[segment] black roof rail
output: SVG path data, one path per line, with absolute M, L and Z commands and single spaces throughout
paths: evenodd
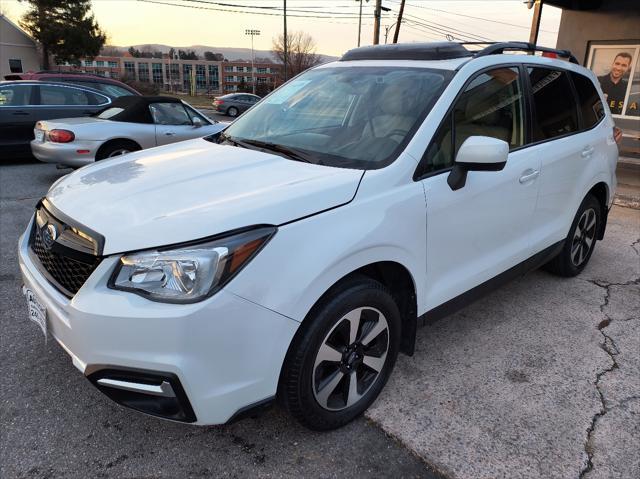
M 463 44 L 455 42 L 433 42 L 429 43 L 418 43 L 394 44 L 367 46 L 357 48 L 347 51 L 340 59 L 340 61 L 365 60 L 442 60 L 469 57 L 473 57 L 473 53 L 466 49 Z
M 519 51 L 534 52 L 538 51 L 556 54 L 561 57 L 568 58 L 571 63 L 580 64 L 576 58 L 570 51 L 538 46 L 527 42 L 502 42 L 491 44 L 474 55 L 479 57 L 496 54 L 503 54 L 506 50 L 515 51 Z

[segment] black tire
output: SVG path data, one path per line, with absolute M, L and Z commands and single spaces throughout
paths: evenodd
M 136 143 L 132 141 L 122 140 L 118 140 L 116 141 L 112 141 L 102 146 L 98 151 L 96 155 L 96 161 L 102 160 L 107 158 L 116 157 L 127 153 L 141 150 L 141 147 Z
M 561 252 L 543 267 L 548 271 L 559 276 L 566 277 L 572 277 L 577 275 L 584 269 L 593 253 L 602 222 L 602 208 L 600 202 L 592 195 L 587 195 L 581 204 L 575 216 Z M 591 213 L 595 221 L 591 226 Z
M 401 319 L 399 310 L 389 291 L 380 283 L 364 276 L 358 276 L 343 282 L 332 289 L 312 310 L 301 326 L 289 348 L 280 379 L 278 398 L 283 407 L 303 425 L 313 430 L 331 430 L 345 425 L 360 415 L 374 402 L 386 383 L 396 361 L 401 337 Z M 321 361 L 318 366 L 320 347 L 326 348 L 330 341 L 342 336 L 349 343 L 351 322 L 344 316 L 355 313 L 359 316 L 356 340 L 353 344 L 342 348 L 336 345 L 333 351 L 343 358 L 342 362 L 334 361 Z M 328 393 L 324 408 L 317 397 L 324 393 L 324 388 L 341 374 L 332 393 Z M 355 401 L 350 405 L 352 377 L 355 379 Z M 368 365 L 377 360 L 378 373 Z M 337 404 L 333 410 L 328 409 L 330 400 Z M 320 379 L 321 374 L 326 374 L 328 378 Z M 386 354 L 381 352 L 386 343 Z M 377 332 L 384 325 L 389 327 Z
M 239 110 L 235 107 L 231 107 L 227 109 L 227 115 L 231 117 L 237 117 L 239 113 Z

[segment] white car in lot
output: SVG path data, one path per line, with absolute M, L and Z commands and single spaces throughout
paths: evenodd
M 104 110 L 90 117 L 57 119 L 37 122 L 34 131 L 34 138 L 31 142 L 32 154 L 41 161 L 75 167 L 84 166 L 95 161 L 122 155 L 135 151 L 205 136 L 221 131 L 228 125 L 209 119 L 184 102 L 176 98 L 159 96 L 124 96 L 116 99 Z
M 19 244 L 20 265 L 32 319 L 63 346 L 75 365 L 96 387 L 120 404 L 163 418 L 199 424 L 223 424 L 278 400 L 296 418 L 312 429 L 338 428 L 363 412 L 381 392 L 399 353 L 413 354 L 417 325 L 448 314 L 503 282 L 541 265 L 560 276 L 575 276 L 585 268 L 605 228 L 616 185 L 615 169 L 618 154 L 612 117 L 592 72 L 570 61 L 502 52 L 535 49 L 527 44 L 497 44 L 473 53 L 457 43 L 377 46 L 351 50 L 339 61 L 310 69 L 272 93 L 220 134 L 132 154 L 79 170 L 58 180 L 41 201 Z

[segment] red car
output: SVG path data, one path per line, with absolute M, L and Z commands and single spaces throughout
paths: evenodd
M 139 92 L 127 85 L 117 80 L 96 75 L 84 73 L 65 72 L 55 71 L 40 71 L 42 72 L 28 73 L 12 74 L 4 76 L 5 80 L 45 80 L 51 82 L 57 82 L 70 83 L 95 89 L 112 98 L 130 95 L 141 96 Z

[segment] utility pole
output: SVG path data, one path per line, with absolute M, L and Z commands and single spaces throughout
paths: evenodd
M 251 41 L 252 61 L 251 65 L 252 73 L 252 91 L 255 96 L 256 92 L 256 87 L 255 70 L 254 61 L 255 63 L 254 48 L 254 36 L 260 36 L 260 30 L 250 29 L 245 29 L 245 35 L 251 36 Z
M 393 42 L 395 45 L 398 41 L 399 34 L 400 30 L 400 26 L 402 21 L 403 13 L 405 4 L 405 0 L 402 0 L 401 3 L 399 10 L 398 17 L 396 25 L 396 29 L 394 35 Z
M 539 29 L 540 29 L 541 16 L 543 4 L 543 0 L 529 0 L 527 4 L 529 9 L 534 8 L 534 12 L 533 14 L 530 34 L 529 43 L 536 45 L 538 40 Z
M 382 0 L 376 0 L 374 15 L 374 21 L 373 44 L 378 46 L 380 37 L 380 26 L 381 16 Z
M 287 73 L 288 53 L 288 45 L 287 31 L 286 4 L 286 0 L 282 0 L 284 1 L 284 36 L 283 41 L 284 73 L 284 80 L 286 83 L 288 77 Z

